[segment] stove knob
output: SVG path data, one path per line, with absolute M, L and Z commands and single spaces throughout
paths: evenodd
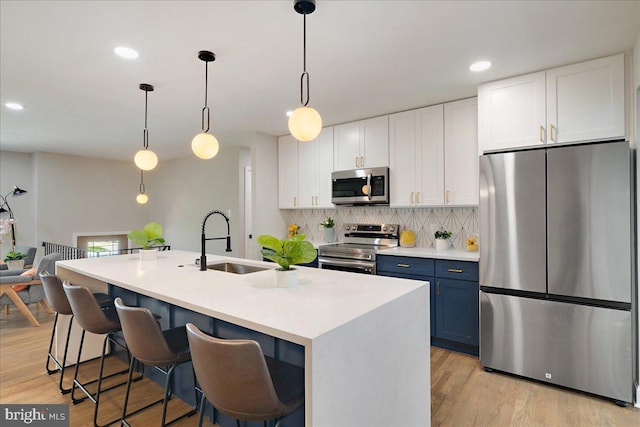
M 395 232 L 395 227 L 391 226 L 393 227 L 390 227 L 390 232 Z
M 386 232 L 387 231 L 387 227 L 385 226 L 383 226 L 382 229 L 383 232 Z
M 350 230 L 350 226 L 348 225 L 346 225 L 345 228 L 347 231 Z

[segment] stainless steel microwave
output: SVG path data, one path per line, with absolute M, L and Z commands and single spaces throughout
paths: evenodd
M 377 168 L 369 168 L 332 172 L 332 203 L 339 205 L 387 204 L 389 204 L 389 167 L 379 167 Z

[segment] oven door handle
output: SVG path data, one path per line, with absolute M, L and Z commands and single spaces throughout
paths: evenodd
M 345 259 L 352 260 L 373 261 L 374 258 L 372 254 L 346 254 L 332 253 L 328 259 L 323 257 L 328 255 L 324 254 L 319 254 L 319 262 L 322 258 L 327 262 L 333 262 L 332 260 L 336 258 L 340 258 Z
M 372 198 L 371 191 L 371 185 L 372 175 L 370 172 L 367 177 L 367 186 L 368 192 L 367 190 L 367 195 L 369 202 Z
M 353 268 L 362 268 L 362 269 L 375 267 L 375 262 L 352 261 L 339 261 L 339 260 L 323 258 L 319 257 L 318 260 L 319 264 L 325 264 Z

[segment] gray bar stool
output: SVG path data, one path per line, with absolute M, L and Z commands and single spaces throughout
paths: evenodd
M 123 370 L 104 376 L 104 363 L 108 341 L 119 346 L 127 351 L 127 355 L 130 361 L 130 355 L 127 347 L 116 340 L 112 334 L 121 330 L 120 324 L 116 310 L 112 308 L 102 309 L 94 296 L 88 288 L 81 286 L 74 286 L 64 282 L 63 287 L 69 301 L 75 320 L 83 329 L 80 342 L 80 349 L 82 349 L 84 338 L 87 331 L 95 334 L 104 335 L 98 379 L 83 383 L 78 379 L 78 375 L 81 357 L 81 350 L 78 354 L 71 395 L 74 405 L 88 398 L 95 404 L 93 420 L 94 426 L 98 427 L 97 420 L 101 393 L 126 384 L 127 380 L 102 389 L 102 381 L 107 378 L 127 373 L 128 369 Z M 97 382 L 97 392 L 91 393 L 85 386 Z M 77 387 L 87 396 L 79 399 L 74 396 Z M 117 418 L 102 425 L 107 426 L 121 420 Z M 136 380 L 142 379 L 141 374 Z
M 204 392 L 200 406 L 199 426 L 202 426 L 204 402 L 205 398 L 219 411 L 236 419 L 237 425 L 241 426 L 239 420 L 252 421 L 263 421 L 265 426 L 267 420 L 276 419 L 276 427 L 284 417 L 292 413 L 304 403 L 304 369 L 263 355 L 260 344 L 252 340 L 226 340 L 209 336 L 200 331 L 194 324 L 187 323 L 186 327 L 195 372 L 201 388 Z
M 57 372 L 61 372 L 59 383 L 59 388 L 62 394 L 66 394 L 71 392 L 72 388 L 64 388 L 63 383 L 69 343 L 74 318 L 72 310 L 67 297 L 64 291 L 62 281 L 55 275 L 50 275 L 46 270 L 40 273 L 40 277 L 46 300 L 55 312 L 55 314 L 48 351 L 46 365 L 47 374 L 51 375 Z M 60 314 L 71 316 L 69 323 L 66 337 L 62 362 L 57 359 L 52 353 L 53 342 L 56 334 L 56 327 L 58 320 Z M 101 308 L 107 307 L 113 304 L 111 297 L 103 293 L 93 293 Z M 55 366 L 54 370 L 49 367 L 52 361 Z
M 177 366 L 192 361 L 185 327 L 183 326 L 162 331 L 159 324 L 150 310 L 138 307 L 130 307 L 125 305 L 119 296 L 115 301 L 115 306 L 119 316 L 124 337 L 132 356 L 129 369 L 129 374 L 122 415 L 121 424 L 129 426 L 126 418 L 163 401 L 162 421 L 160 425 L 164 427 L 181 419 L 195 414 L 197 410 L 198 396 L 196 387 L 194 387 L 195 400 L 196 404 L 187 412 L 167 422 L 166 419 L 168 403 L 172 396 L 172 389 L 171 382 L 174 370 Z M 127 414 L 127 409 L 131 385 L 131 381 L 136 360 L 145 365 L 152 366 L 166 375 L 164 394 L 163 398 Z M 194 372 L 194 385 L 196 380 Z

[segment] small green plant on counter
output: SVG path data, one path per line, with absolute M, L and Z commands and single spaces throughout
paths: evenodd
M 320 223 L 321 226 L 325 228 L 334 228 L 335 226 L 335 222 L 333 218 L 329 217 L 327 217 L 324 221 Z
M 437 230 L 439 231 L 435 231 L 434 236 L 437 239 L 448 239 L 452 236 L 452 232 L 451 231 L 443 230 Z
M 262 235 L 258 237 L 257 242 L 264 248 L 260 251 L 264 257 L 280 265 L 281 270 L 290 270 L 292 265 L 312 262 L 316 258 L 317 254 L 316 250 L 310 242 L 304 240 L 305 234 L 299 234 L 290 238 L 282 240 L 270 235 Z
M 5 256 L 4 260 L 5 262 L 19 260 L 27 258 L 27 254 L 20 252 L 9 251 Z
M 150 222 L 142 229 L 134 229 L 126 236 L 143 249 L 151 249 L 151 248 L 165 243 L 165 239 L 161 236 L 163 231 L 161 225 L 155 222 Z

